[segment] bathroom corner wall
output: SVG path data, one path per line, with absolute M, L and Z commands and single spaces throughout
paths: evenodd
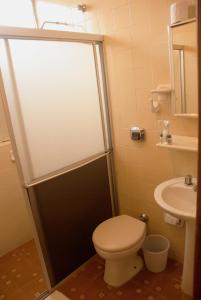
M 5 254 L 32 239 L 33 239 L 33 235 L 30 223 L 30 218 L 28 214 L 22 189 L 16 167 L 15 163 L 11 162 L 9 152 L 11 148 L 10 142 L 0 143 L 0 257 Z
M 138 217 L 141 212 L 146 212 L 150 218 L 148 231 L 152 233 L 161 233 L 170 239 L 171 245 L 170 255 L 180 261 L 183 261 L 184 235 L 184 228 L 177 228 L 164 223 L 162 210 L 155 203 L 153 193 L 156 185 L 165 180 L 190 173 L 197 176 L 197 154 L 161 149 L 155 146 L 159 139 L 159 135 L 157 123 L 157 119 L 170 119 L 172 133 L 182 135 L 197 136 L 197 121 L 193 120 L 171 117 L 170 101 L 163 103 L 161 112 L 157 114 L 151 113 L 149 104 L 150 90 L 161 84 L 170 83 L 168 52 L 168 44 L 167 25 L 169 21 L 169 6 L 172 1 L 160 0 L 115 0 L 95 1 L 86 1 L 91 8 L 86 21 L 86 27 L 89 32 L 99 32 L 106 35 L 105 41 L 108 69 L 114 138 L 114 148 L 117 176 L 120 212 Z M 146 142 L 137 143 L 130 140 L 129 131 L 134 124 L 144 127 L 146 131 Z
M 157 114 L 151 113 L 149 100 L 150 90 L 155 88 L 159 84 L 170 83 L 168 52 L 168 44 L 167 25 L 169 21 L 169 5 L 176 1 L 160 0 L 85 0 L 89 10 L 85 14 L 85 26 L 87 31 L 93 33 L 100 33 L 105 35 L 105 45 L 109 84 L 113 126 L 115 160 L 117 175 L 120 212 L 136 217 L 142 212 L 146 212 L 149 216 L 148 232 L 155 233 L 161 233 L 170 239 L 171 245 L 170 255 L 180 261 L 183 261 L 184 235 L 184 228 L 177 228 L 164 223 L 162 210 L 155 203 L 153 193 L 156 185 L 165 180 L 190 173 L 197 177 L 197 154 L 157 148 L 155 145 L 159 139 L 157 120 L 162 119 L 170 119 L 172 134 L 197 136 L 197 120 L 172 117 L 171 113 L 170 100 L 162 103 L 161 112 Z M 134 124 L 146 128 L 146 138 L 144 142 L 137 143 L 130 140 L 129 131 Z M 79 1 L 67 0 L 69 1 L 52 0 L 52 2 L 62 3 L 67 5 L 78 4 Z

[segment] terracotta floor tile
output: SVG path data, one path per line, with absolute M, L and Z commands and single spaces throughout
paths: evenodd
M 33 300 L 38 295 L 47 289 L 40 262 L 34 241 L 32 240 L 5 255 L 0 258 L 0 299 L 11 300 Z
M 182 271 L 182 266 L 173 260 L 169 260 L 165 272 L 159 273 L 154 273 L 147 271 L 145 267 L 138 275 L 133 278 L 123 286 L 119 288 L 114 288 L 107 285 L 103 280 L 104 268 L 104 261 L 99 257 L 95 255 L 88 263 L 83 270 L 76 272 L 65 281 L 59 289 L 64 294 L 72 300 L 101 300 L 99 299 L 108 300 L 183 300 L 188 300 L 193 298 L 184 298 L 180 288 L 180 283 Z

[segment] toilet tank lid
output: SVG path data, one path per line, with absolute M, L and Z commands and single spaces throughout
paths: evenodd
M 92 238 L 94 245 L 103 250 L 108 251 L 120 251 L 125 250 L 133 246 L 142 239 L 145 233 L 145 223 L 127 215 L 121 215 L 109 219 L 103 222 L 99 225 L 97 227 L 94 231 Z

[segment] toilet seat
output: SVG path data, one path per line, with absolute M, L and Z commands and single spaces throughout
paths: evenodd
M 125 215 L 114 217 L 107 220 L 100 224 L 95 230 L 92 237 L 95 246 L 101 250 L 109 252 L 118 252 L 126 250 L 134 246 L 144 238 L 145 232 L 145 224 L 141 221 L 129 216 Z

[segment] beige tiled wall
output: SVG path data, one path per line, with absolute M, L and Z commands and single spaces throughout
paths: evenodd
M 9 142 L 0 143 L 0 257 L 6 253 L 13 250 L 19 246 L 32 239 L 33 237 L 30 218 L 28 214 L 22 189 L 17 172 L 16 165 L 15 163 L 11 162 L 10 155 L 11 146 Z
M 165 234 L 171 241 L 171 255 L 181 261 L 183 260 L 184 228 L 177 228 L 164 223 L 162 210 L 155 204 L 153 193 L 157 184 L 172 177 L 182 176 L 187 173 L 191 173 L 196 176 L 197 154 L 161 149 L 155 146 L 159 138 L 159 133 L 157 127 L 157 119 L 171 119 L 171 130 L 173 134 L 195 136 L 197 132 L 197 121 L 181 118 L 172 117 L 171 113 L 170 100 L 162 103 L 161 112 L 157 114 L 151 114 L 149 104 L 150 90 L 161 84 L 170 82 L 168 54 L 168 43 L 167 26 L 169 18 L 169 6 L 172 1 L 164 0 L 85 0 L 89 10 L 85 14 L 85 27 L 88 32 L 105 34 L 105 45 L 109 79 L 110 94 L 113 124 L 114 148 L 117 175 L 120 211 L 136 217 L 142 212 L 146 212 L 150 217 L 148 232 Z M 131 142 L 129 135 L 129 128 L 136 125 L 146 128 L 146 141 L 141 143 Z M 81 1 L 65 0 L 51 0 L 55 2 L 70 5 L 79 3 Z
M 151 114 L 149 104 L 150 90 L 161 84 L 170 82 L 168 51 L 168 43 L 167 26 L 169 18 L 169 9 L 170 1 L 162 0 L 90 0 L 86 2 L 92 8 L 85 20 L 88 32 L 104 33 L 108 68 L 114 139 L 114 148 L 117 176 L 120 211 L 136 217 L 142 212 L 146 212 L 150 217 L 148 232 L 165 234 L 171 241 L 171 250 L 170 255 L 181 261 L 183 260 L 184 228 L 177 228 L 164 223 L 162 210 L 155 204 L 153 193 L 157 184 L 167 179 L 191 173 L 196 176 L 197 154 L 161 149 L 155 146 L 159 138 L 159 134 L 157 126 L 157 119 L 171 119 L 171 131 L 175 134 L 195 136 L 197 132 L 197 121 L 172 117 L 171 112 L 170 101 L 163 102 L 160 114 Z M 129 135 L 129 128 L 136 125 L 146 128 L 146 141 L 141 143 L 131 142 Z

